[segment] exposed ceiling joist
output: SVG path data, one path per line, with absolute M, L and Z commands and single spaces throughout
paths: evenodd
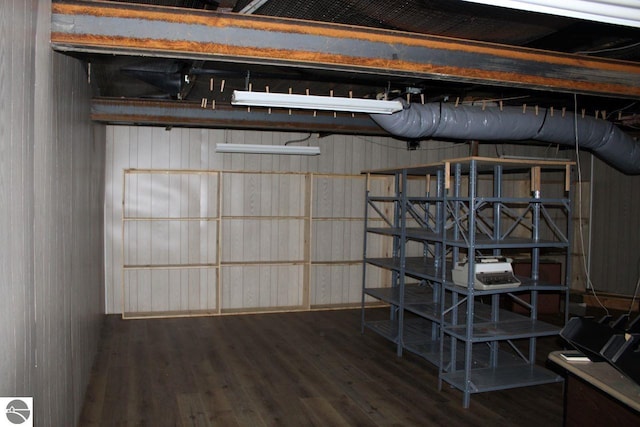
M 52 46 L 59 51 L 198 59 L 253 64 L 264 64 L 369 74 L 374 75 L 473 83 L 601 96 L 640 99 L 640 65 L 635 63 L 456 39 L 359 27 L 249 15 L 228 14 L 181 9 L 179 14 L 166 8 L 118 3 L 94 3 L 66 1 L 52 3 Z
M 343 113 L 334 114 L 323 112 L 308 112 L 289 115 L 286 110 L 271 110 L 264 108 L 252 108 L 250 112 L 245 108 L 232 108 L 228 106 L 204 108 L 200 105 L 175 101 L 149 101 L 100 98 L 92 101 L 91 116 L 93 121 L 115 124 L 130 124 L 156 126 L 197 127 L 239 129 L 270 129 L 275 128 L 285 131 L 354 134 L 365 135 L 389 135 L 370 119 L 368 115 Z

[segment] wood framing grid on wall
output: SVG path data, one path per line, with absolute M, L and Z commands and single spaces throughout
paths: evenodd
M 362 233 L 364 221 L 364 199 L 365 177 L 361 175 L 206 170 L 181 170 L 127 169 L 123 171 L 122 226 L 122 318 L 205 316 L 242 313 L 297 311 L 358 306 L 361 299 L 360 279 L 362 264 Z M 374 242 L 374 250 L 382 255 L 391 251 L 386 241 Z M 389 188 L 386 176 L 373 180 L 382 192 Z M 381 273 L 377 279 L 382 287 L 391 282 Z

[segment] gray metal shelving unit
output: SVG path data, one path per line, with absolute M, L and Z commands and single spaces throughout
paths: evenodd
M 444 179 L 443 170 L 436 169 L 422 178 L 425 184 L 421 193 L 409 194 L 409 175 L 406 168 L 379 172 L 393 177 L 393 195 L 370 195 L 368 174 L 365 216 L 364 263 L 362 307 L 362 330 L 371 329 L 397 344 L 397 353 L 400 357 L 405 349 L 416 353 L 436 364 L 440 356 L 440 327 L 443 271 L 441 267 L 442 257 L 442 239 L 441 234 L 444 203 L 443 192 Z M 385 236 L 391 240 L 391 256 L 387 258 L 367 257 L 367 244 L 370 233 Z M 372 321 L 366 319 L 365 300 L 367 295 L 390 305 L 389 319 Z M 366 266 L 374 266 L 390 272 L 391 282 L 389 287 L 367 287 Z M 419 242 L 420 250 L 407 255 L 408 241 Z M 385 226 L 369 226 L 371 213 L 375 213 Z
M 564 292 L 565 318 L 568 311 L 568 286 L 570 275 L 571 209 L 571 162 L 514 160 L 468 157 L 419 166 L 364 172 L 394 177 L 393 195 L 372 196 L 367 185 L 365 221 L 362 310 L 362 331 L 373 330 L 395 343 L 399 357 L 407 349 L 439 367 L 439 387 L 445 382 L 462 391 L 464 408 L 470 406 L 470 394 L 482 392 L 562 381 L 562 377 L 535 364 L 536 338 L 558 334 L 561 328 L 539 320 L 537 314 L 538 291 Z M 531 277 L 519 278 L 522 284 L 516 288 L 477 290 L 473 285 L 474 262 L 477 255 L 502 255 L 506 253 L 526 254 L 532 265 Z M 538 278 L 541 251 L 551 251 L 565 261 L 564 283 L 548 283 Z M 386 258 L 367 257 L 368 237 L 371 233 L 385 236 L 391 240 L 391 256 Z M 367 318 L 366 296 L 388 304 L 390 308 L 388 319 L 372 321 Z M 463 257 L 468 257 L 470 264 L 467 286 L 455 285 L 451 278 L 451 267 Z M 505 176 L 525 176 L 530 186 L 528 194 L 504 194 Z M 389 287 L 368 287 L 367 269 L 372 267 L 390 271 Z M 523 315 L 501 308 L 501 301 L 506 298 L 514 300 L 529 312 Z M 543 174 L 557 174 L 549 185 L 562 187 L 543 196 Z M 386 227 L 370 227 L 369 214 L 380 216 Z M 417 178 L 426 185 L 411 185 Z

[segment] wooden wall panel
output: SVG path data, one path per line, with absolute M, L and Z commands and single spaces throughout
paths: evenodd
M 103 231 L 104 145 L 103 128 L 95 129 L 88 116 L 90 93 L 85 71 L 79 62 L 74 59 L 51 53 L 48 46 L 47 17 L 43 15 L 43 37 L 36 52 L 36 76 L 38 91 L 34 117 L 36 124 L 34 158 L 34 240 L 37 319 L 36 339 L 38 343 L 37 356 L 38 402 L 35 409 L 39 420 L 47 420 L 43 425 L 74 425 L 81 409 L 90 371 L 97 348 L 103 312 Z
M 11 0 L 0 3 L 0 100 L 0 202 L 0 293 L 4 296 L 0 300 L 0 341 L 2 345 L 2 356 L 0 360 L 0 396 L 30 396 L 35 394 L 36 381 L 34 372 L 36 339 L 33 243 L 34 235 L 33 177 L 34 173 L 33 157 L 34 141 L 33 119 L 34 99 L 34 24 L 37 1 Z
M 183 269 L 129 269 L 124 272 L 125 289 L 124 310 L 127 317 L 152 316 L 164 316 L 172 313 L 195 314 L 215 313 L 217 309 L 217 273 L 215 268 Z
M 286 310 L 287 308 L 298 309 L 302 308 L 303 298 L 301 287 L 303 280 L 303 269 L 301 265 L 250 265 L 246 266 L 223 266 L 221 278 L 222 294 L 222 311 L 227 313 L 234 312 L 257 310 Z
M 124 262 L 125 266 L 165 265 L 172 264 L 215 264 L 217 260 L 217 223 L 213 221 L 196 221 L 160 220 L 152 221 L 141 220 L 137 221 L 125 221 L 124 226 Z
M 593 187 L 593 203 L 591 229 L 593 233 L 591 241 L 591 279 L 596 290 L 609 293 L 631 296 L 637 291 L 636 286 L 640 278 L 640 176 L 626 176 L 596 159 L 594 164 Z M 583 206 L 588 206 L 588 200 L 583 200 Z M 588 164 L 583 164 L 586 169 Z
M 304 261 L 304 220 L 297 219 L 283 220 L 265 220 L 230 219 L 223 220 L 222 243 L 222 263 L 300 261 Z
M 0 303 L 0 340 L 2 347 L 0 362 L 0 396 L 33 396 L 36 426 L 69 426 L 77 423 L 99 338 L 104 309 L 103 305 L 104 189 L 104 128 L 94 126 L 88 118 L 90 91 L 85 71 L 78 61 L 52 52 L 49 43 L 51 2 L 32 0 L 9 0 L 0 2 L 0 164 L 0 289 L 3 297 Z
M 121 313 L 120 270 L 122 255 L 118 247 L 121 243 L 120 206 L 123 169 L 130 168 L 213 170 L 225 170 L 222 180 L 222 261 L 235 263 L 304 260 L 305 220 L 293 218 L 288 220 L 264 218 L 271 216 L 304 217 L 307 192 L 304 174 L 313 174 L 311 217 L 312 217 L 309 286 L 309 302 L 311 306 L 342 305 L 359 301 L 358 293 L 361 286 L 361 267 L 350 263 L 362 258 L 362 217 L 364 213 L 364 179 L 339 175 L 359 175 L 362 170 L 429 163 L 446 158 L 462 157 L 468 154 L 467 145 L 436 141 L 424 142 L 421 150 L 406 151 L 406 143 L 391 138 L 333 135 L 321 138 L 314 135 L 303 144 L 319 145 L 323 154 L 314 157 L 215 153 L 216 142 L 267 144 L 281 144 L 308 136 L 300 133 L 191 129 L 165 129 L 119 126 L 109 126 L 107 130 L 108 156 L 106 219 L 105 235 L 107 239 L 106 270 L 107 313 Z M 305 279 L 305 266 L 225 265 L 221 272 L 221 306 L 233 311 L 245 308 L 293 307 L 304 303 L 303 286 Z M 372 254 L 383 256 L 390 253 L 392 247 L 380 236 L 371 236 Z M 392 191 L 387 180 L 373 180 L 372 191 Z M 527 150 L 505 145 L 502 150 L 509 154 L 521 154 Z M 495 155 L 495 145 L 481 146 L 482 155 Z M 410 184 L 423 192 L 424 182 Z M 417 246 L 410 250 L 418 255 L 423 250 Z M 380 282 L 388 282 L 388 278 L 381 273 Z M 547 148 L 531 150 L 533 155 Z M 275 281 L 274 276 L 286 282 Z
M 157 316 L 171 312 L 198 314 L 216 312 L 218 307 L 217 281 L 219 256 L 218 251 L 219 208 L 218 191 L 221 176 L 217 173 L 186 171 L 153 171 L 137 169 L 124 171 L 124 216 L 122 226 L 124 272 L 121 276 L 124 314 L 128 317 Z
M 313 224 L 313 241 L 312 260 L 319 263 L 326 262 L 351 261 L 357 261 L 362 259 L 364 231 L 364 221 L 339 221 L 315 221 Z M 372 248 L 378 248 L 380 240 L 373 236 L 369 236 L 372 240 Z
M 320 264 L 312 266 L 312 283 L 310 303 L 312 307 L 323 307 L 355 305 L 361 303 L 362 291 L 362 263 L 355 264 L 331 265 L 324 264 Z M 378 283 L 382 286 L 389 286 L 388 282 L 383 280 L 381 276 L 387 272 L 378 271 L 374 273 L 367 272 L 369 283 Z

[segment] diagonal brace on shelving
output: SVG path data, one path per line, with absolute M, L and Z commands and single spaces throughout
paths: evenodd
M 531 303 L 530 302 L 523 299 L 514 294 L 510 292 L 506 294 L 511 298 L 517 303 L 525 308 L 530 311 L 533 308 Z
M 503 212 L 514 220 L 510 227 L 499 237 L 504 240 L 507 236 L 508 238 L 518 226 L 523 226 L 529 229 L 533 229 L 533 223 L 526 218 L 527 214 L 532 213 L 533 204 L 529 203 L 523 212 L 519 214 L 519 213 L 504 204 L 500 204 Z
M 409 200 L 406 204 L 406 212 L 417 222 L 420 227 L 425 228 L 431 231 L 436 231 L 436 225 L 437 221 L 435 216 L 424 204 L 420 203 L 414 203 Z
M 406 213 L 417 222 L 420 227 L 424 227 L 429 228 L 428 218 L 428 211 L 425 209 L 421 209 L 422 213 L 416 209 L 416 204 L 411 202 L 406 202 Z M 422 208 L 422 204 L 418 204 L 419 207 Z M 425 212 L 427 215 L 427 219 L 425 219 Z
M 531 360 L 523 354 L 521 350 L 516 347 L 512 340 L 506 340 L 506 341 L 508 344 L 520 358 L 530 365 L 531 361 Z
M 548 211 L 544 204 L 541 208 L 541 212 L 547 224 L 557 238 L 562 242 L 568 242 L 568 238 L 566 234 L 562 232 L 557 223 L 551 216 Z
M 462 209 L 460 209 L 461 215 L 458 215 L 455 211 L 461 207 L 465 207 L 466 206 L 458 201 L 452 202 L 457 206 L 452 206 L 450 201 L 446 203 L 447 217 L 447 223 L 445 226 L 445 230 L 449 230 L 456 226 L 461 233 L 464 240 L 467 245 L 470 244 L 466 234 L 467 229 L 464 225 L 464 221 L 468 218 L 470 212 L 466 211 L 465 213 Z
M 380 209 L 373 201 L 369 201 L 369 205 L 377 212 L 381 219 L 385 221 L 385 222 L 388 226 L 392 227 L 394 226 L 392 221 L 388 218 L 387 214 L 383 213 Z
M 454 208 L 447 204 L 447 209 L 451 222 L 444 228 L 450 229 L 456 225 L 458 226 L 458 230 L 467 244 L 469 244 L 468 227 L 467 221 L 469 217 L 470 211 L 469 207 L 464 203 L 460 201 L 452 202 L 458 204 Z M 476 215 L 476 229 L 482 234 L 492 238 L 494 233 L 492 223 L 493 225 L 493 219 L 481 212 L 481 208 L 488 204 L 485 202 L 481 202 L 475 207 Z M 455 213 L 456 207 L 463 215 L 456 215 Z
M 442 314 L 443 316 L 447 314 L 454 309 L 462 305 L 467 302 L 468 297 L 464 297 L 461 299 L 456 303 L 452 305 L 448 308 L 442 311 Z
M 494 234 L 494 219 L 483 213 L 482 210 L 483 207 L 489 203 L 482 201 L 477 204 L 475 208 L 476 210 L 476 229 L 488 237 L 492 238 Z
M 530 230 L 534 227 L 532 222 L 527 217 L 528 214 L 532 213 L 533 207 L 533 203 L 530 203 L 524 211 L 520 213 L 518 213 L 508 206 L 501 204 L 501 208 L 503 213 L 513 219 L 514 221 L 508 229 L 502 234 L 500 238 L 503 239 L 510 236 L 513 231 L 519 226 L 523 226 Z M 541 205 L 540 210 L 545 220 L 545 222 L 554 235 L 562 242 L 567 242 L 568 240 L 567 236 L 560 228 L 557 223 L 557 221 L 552 218 L 547 208 L 543 205 Z

